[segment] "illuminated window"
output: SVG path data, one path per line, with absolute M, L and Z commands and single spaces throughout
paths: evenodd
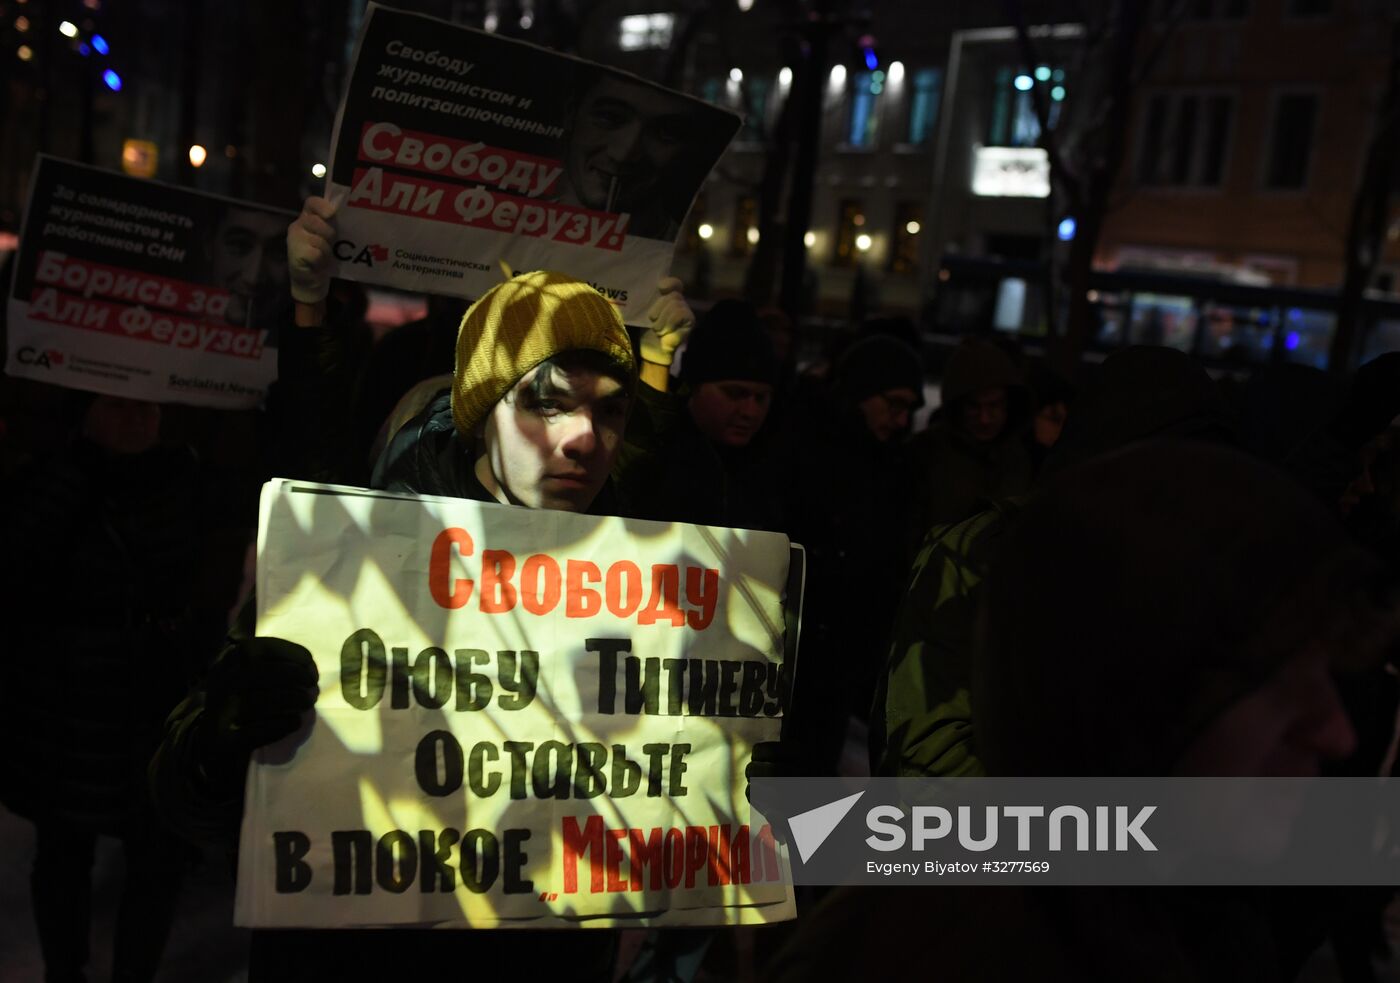
M 850 111 L 845 143 L 851 147 L 873 149 L 877 144 L 879 116 L 879 101 L 884 88 L 885 76 L 881 70 L 870 72 L 858 72 L 853 74 L 850 92 Z
M 910 145 L 925 146 L 931 144 L 934 134 L 941 93 L 942 71 L 937 68 L 919 69 L 913 74 L 909 102 L 907 141 Z
M 842 266 L 854 266 L 857 252 L 856 239 L 864 230 L 865 220 L 863 206 L 859 199 L 844 199 L 839 202 L 837 229 L 832 258 L 833 265 Z
M 992 112 L 986 132 L 987 146 L 1032 147 L 1038 144 L 1041 130 L 1032 89 L 1039 87 L 1048 104 L 1047 119 L 1051 130 L 1057 125 L 1066 95 L 1065 70 L 1041 65 L 1034 70 L 1002 66 L 994 73 Z
M 915 273 L 918 269 L 920 236 L 923 228 L 923 206 L 917 202 L 901 202 L 896 205 L 894 226 L 891 233 L 892 248 L 890 253 L 889 268 L 891 272 L 899 274 Z
M 619 47 L 625 51 L 652 49 L 664 49 L 670 46 L 674 27 L 674 15 L 670 13 L 653 13 L 627 16 L 620 19 L 618 41 Z

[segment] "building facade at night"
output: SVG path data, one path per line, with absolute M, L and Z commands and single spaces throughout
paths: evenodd
M 798 141 L 781 120 L 806 48 L 820 44 L 821 108 L 806 245 L 805 310 L 832 319 L 875 309 L 932 317 L 945 255 L 1036 264 L 1064 253 L 1075 219 L 1051 187 L 1033 94 L 1047 102 L 1052 126 L 1095 93 L 1081 87 L 1083 33 L 1075 3 L 1027 2 L 1022 9 L 1035 37 L 1037 64 L 1029 64 L 1001 5 L 874 0 L 863 11 L 832 4 L 749 0 L 702 4 L 657 0 L 405 0 L 400 6 L 581 54 L 652 78 L 743 114 L 747 122 L 698 200 L 678 245 L 676 268 L 702 299 L 751 292 L 764 217 L 781 229 L 797 172 L 767 173 Z M 1347 222 L 1393 54 L 1383 0 L 1158 0 L 1149 13 L 1140 46 L 1151 70 L 1131 94 L 1128 150 L 1095 257 L 1102 269 L 1167 271 L 1261 285 L 1334 288 L 1342 281 Z M 315 189 L 363 2 L 221 4 L 198 0 L 175 5 L 148 0 L 9 0 L 0 14 L 7 91 L 6 144 L 0 151 L 0 227 L 18 231 L 32 157 L 39 151 L 289 207 Z M 1032 286 L 997 318 L 1004 329 L 1043 331 L 1043 306 Z M 1390 291 L 1400 264 L 1393 238 L 1375 285 Z

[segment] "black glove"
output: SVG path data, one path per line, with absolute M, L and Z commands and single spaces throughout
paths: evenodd
M 1330 429 L 1347 448 L 1356 449 L 1385 430 L 1393 419 L 1400 414 L 1400 353 L 1394 352 L 1379 356 L 1359 368 L 1353 378 L 1343 407 Z
M 315 704 L 319 676 L 310 653 L 304 646 L 275 637 L 257 637 L 235 640 L 216 659 L 205 679 L 204 715 L 198 726 L 196 759 L 211 792 L 227 798 L 238 795 L 251 751 L 276 741 L 298 729 L 302 714 Z
M 756 778 L 783 778 L 800 777 L 810 774 L 801 745 L 789 739 L 779 741 L 755 743 L 751 759 L 745 770 L 746 783 L 745 796 L 752 804 L 751 783 Z M 786 844 L 789 840 L 786 818 L 777 814 L 771 802 L 762 802 L 757 805 L 768 820 L 778 842 Z
M 755 743 L 753 749 L 751 759 L 745 770 L 746 784 L 746 798 L 751 802 L 750 785 L 755 778 L 780 778 L 801 777 L 807 774 L 804 757 L 801 746 L 790 740 Z

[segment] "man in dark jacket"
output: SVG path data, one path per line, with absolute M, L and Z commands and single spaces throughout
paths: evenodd
M 699 320 L 682 358 L 681 378 L 686 388 L 680 396 L 642 389 L 638 419 L 629 434 L 629 444 L 620 461 L 619 476 L 623 496 L 639 517 L 730 527 L 772 530 L 784 528 L 768 417 L 779 367 L 754 306 L 730 299 L 717 303 Z
M 15 479 L 5 501 L 3 594 L 13 629 L 10 678 L 0 690 L 0 726 L 7 738 L 0 799 L 35 823 L 36 845 L 30 892 L 47 981 L 82 981 L 89 954 L 94 853 L 98 835 L 120 839 L 126 866 L 113 946 L 113 980 L 145 981 L 154 978 L 175 912 L 185 848 L 154 818 L 143 779 L 145 763 L 159 740 L 162 722 L 198 669 L 191 659 L 218 637 L 200 632 L 213 619 L 197 617 L 194 586 L 199 565 L 198 465 L 188 448 L 159 443 L 161 408 L 155 403 L 71 391 L 67 400 L 78 429 L 74 441 Z
M 1030 394 L 1021 372 L 1007 354 L 994 344 L 979 338 L 965 338 L 950 355 L 942 378 L 940 419 L 913 440 L 920 481 L 916 535 L 937 522 L 957 522 L 977 510 L 979 500 L 1022 494 L 1029 486 L 1032 475 L 1031 457 L 1020 436 L 1030 416 Z
M 384 488 L 581 513 L 609 508 L 609 473 L 622 440 L 638 372 L 630 341 L 617 311 L 590 286 L 557 272 L 524 274 L 491 289 L 465 313 L 459 333 L 451 393 L 433 401 L 393 439 L 380 470 Z M 233 845 L 242 813 L 243 780 L 251 752 L 294 731 L 316 700 L 316 669 L 307 649 L 282 639 L 254 637 L 251 603 L 206 679 L 170 717 L 164 742 L 151 764 L 151 786 L 162 813 L 189 837 Z M 518 970 L 519 952 L 506 933 L 402 931 L 374 933 L 310 931 L 254 932 L 249 980 L 356 979 L 402 971 L 456 968 L 490 980 Z M 288 233 L 298 324 L 311 333 L 320 325 L 334 206 L 313 197 Z M 530 937 L 534 960 L 565 970 L 565 979 L 609 979 L 614 945 L 610 932 L 534 932 Z M 675 294 L 652 309 L 658 325 L 644 341 L 643 352 L 674 349 L 689 314 Z M 642 368 L 642 377 L 656 380 L 655 368 Z

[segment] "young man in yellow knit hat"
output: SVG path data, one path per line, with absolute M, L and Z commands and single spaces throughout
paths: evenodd
M 620 513 L 609 479 L 639 380 L 664 389 L 672 353 L 694 321 L 674 279 L 665 281 L 640 345 L 641 367 L 617 310 L 589 285 L 557 271 L 516 275 L 490 290 L 468 309 L 460 325 L 450 389 L 434 398 L 393 436 L 376 470 L 376 487 L 537 508 L 610 514 Z M 309 651 L 281 638 L 255 637 L 251 602 L 201 685 L 171 714 L 161 749 L 151 763 L 151 788 L 163 818 L 191 839 L 233 847 L 241 819 L 244 775 L 251 752 L 294 731 L 315 700 L 317 676 Z M 447 966 L 490 978 L 520 955 L 499 933 L 392 932 L 360 933 L 291 930 L 253 933 L 249 983 L 276 980 L 370 979 L 412 966 L 416 973 Z M 288 251 L 298 327 L 314 330 L 323 324 L 335 206 L 312 197 L 288 231 Z M 531 932 L 533 958 L 559 979 L 610 980 L 613 945 L 609 932 Z

